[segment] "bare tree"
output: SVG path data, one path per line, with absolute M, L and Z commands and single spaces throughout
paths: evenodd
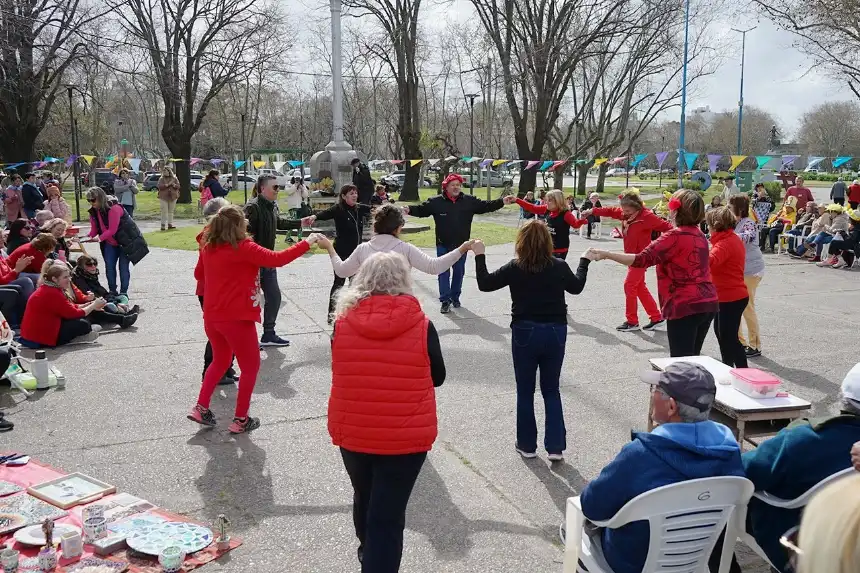
M 540 158 L 551 131 L 558 119 L 561 105 L 574 73 L 584 58 L 588 56 L 595 43 L 621 32 L 620 14 L 626 11 L 629 0 L 471 0 L 487 35 L 490 39 L 497 54 L 506 98 L 514 126 L 515 140 L 520 159 L 533 160 Z M 534 187 L 535 171 L 524 171 L 520 179 L 520 194 Z
M 61 84 L 66 70 L 86 53 L 85 27 L 93 20 L 93 11 L 80 0 L 0 0 L 0 156 L 7 161 L 33 161 L 35 140 L 45 127 L 58 94 L 64 94 Z
M 860 105 L 852 100 L 842 102 L 828 102 L 820 104 L 803 115 L 797 138 L 808 146 L 813 154 L 834 157 L 841 155 L 854 155 L 860 151 Z
M 116 13 L 127 36 L 139 41 L 137 47 L 145 52 L 151 62 L 164 105 L 161 133 L 165 143 L 173 156 L 182 160 L 175 165 L 181 183 L 180 202 L 191 202 L 189 168 L 193 138 L 199 129 L 211 102 L 226 86 L 243 78 L 272 56 L 275 43 L 269 31 L 278 28 L 279 16 L 276 10 L 259 0 L 129 0 Z M 284 49 L 278 37 L 278 50 Z
M 421 122 L 419 96 L 420 82 L 417 63 L 418 35 L 418 17 L 422 0 L 344 0 L 344 6 L 353 9 L 356 17 L 374 17 L 386 33 L 384 40 L 370 45 L 374 55 L 384 62 L 393 75 L 397 86 L 398 104 L 397 129 L 405 159 L 421 158 Z M 418 169 L 407 169 L 401 199 L 406 200 L 418 200 Z

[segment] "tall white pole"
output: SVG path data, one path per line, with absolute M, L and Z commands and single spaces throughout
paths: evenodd
M 331 19 L 332 59 L 333 101 L 333 125 L 332 142 L 339 143 L 344 141 L 343 128 L 343 100 L 342 67 L 341 24 L 341 0 L 330 0 Z

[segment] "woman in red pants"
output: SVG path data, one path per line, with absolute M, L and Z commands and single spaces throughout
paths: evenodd
M 219 380 L 225 375 L 235 355 L 241 370 L 235 413 L 229 432 L 236 434 L 248 432 L 260 426 L 259 419 L 247 416 L 251 398 L 260 366 L 260 357 L 256 326 L 261 320 L 260 306 L 263 300 L 259 282 L 259 268 L 275 268 L 284 266 L 309 250 L 310 245 L 318 240 L 319 235 L 314 234 L 290 248 L 278 253 L 256 245 L 247 235 L 247 222 L 239 206 L 230 205 L 220 209 L 209 223 L 200 242 L 199 258 L 194 273 L 197 281 L 203 281 L 204 289 L 203 309 L 205 331 L 212 346 L 213 358 L 204 376 L 197 404 L 188 415 L 189 419 L 205 426 L 216 426 L 215 416 L 209 408 L 211 397 Z
M 569 209 L 562 191 L 554 190 L 546 194 L 546 203 L 542 205 L 535 205 L 521 199 L 516 199 L 517 204 L 524 210 L 539 216 L 544 216 L 552 238 L 553 246 L 553 256 L 565 260 L 568 252 L 570 241 L 570 228 L 576 229 L 589 222 L 585 219 L 578 219 Z
M 645 207 L 638 193 L 628 192 L 619 197 L 620 207 L 595 208 L 582 213 L 583 218 L 592 215 L 609 217 L 621 221 L 621 231 L 623 238 L 624 253 L 637 254 L 652 242 L 652 232 L 664 233 L 672 229 L 672 225 Z M 646 268 L 629 267 L 624 284 L 626 303 L 626 321 L 615 329 L 623 332 L 640 330 L 637 300 L 641 303 L 651 321 L 641 329 L 652 330 L 664 321 L 663 317 L 646 284 Z

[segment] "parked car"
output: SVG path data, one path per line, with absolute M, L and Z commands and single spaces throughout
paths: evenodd
M 627 174 L 627 170 L 625 168 L 621 168 L 615 167 L 617 168 L 613 168 L 607 169 L 605 176 L 623 176 Z
M 113 186 L 113 180 L 117 177 L 112 173 L 111 169 L 105 168 L 96 168 L 93 172 L 94 177 L 92 183 L 90 180 L 90 172 L 81 173 L 81 184 L 86 187 L 96 186 L 108 189 L 112 192 Z M 107 188 L 105 186 L 106 182 L 108 184 Z
M 190 176 L 190 186 L 191 190 L 198 190 L 203 179 L 203 175 L 199 173 L 192 173 Z
M 157 184 L 161 176 L 159 172 L 145 174 L 146 175 L 143 182 L 143 191 L 157 191 Z
M 380 179 L 380 183 L 393 186 L 402 187 L 405 180 L 406 174 L 406 170 L 396 170 L 390 174 L 381 178 Z M 424 176 L 420 186 L 429 187 L 433 185 L 432 180 L 428 177 Z
M 256 178 L 242 172 L 237 173 L 237 183 L 236 190 L 244 190 L 244 182 L 247 182 L 247 188 L 251 190 L 256 182 Z M 232 173 L 226 173 L 219 176 L 219 181 L 224 188 L 229 192 L 233 189 Z
M 513 178 L 511 175 L 491 170 L 489 173 L 489 183 L 491 187 L 508 187 L 513 186 Z M 476 171 L 475 177 L 476 181 L 475 187 L 486 187 L 487 183 L 487 171 L 483 169 L 480 173 Z M 465 181 L 464 185 L 470 186 L 471 182 L 471 174 L 467 172 L 468 173 L 463 174 Z
M 293 178 L 302 178 L 304 182 L 305 186 L 309 187 L 312 181 L 311 177 L 310 170 L 306 168 L 304 169 L 304 173 L 302 173 L 302 169 L 296 168 L 289 173 L 287 178 L 288 182 Z

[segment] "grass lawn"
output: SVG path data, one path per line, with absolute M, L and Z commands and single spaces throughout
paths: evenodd
M 195 238 L 202 228 L 202 225 L 191 225 L 167 231 L 154 231 L 143 234 L 149 246 L 171 249 L 196 251 L 198 247 Z M 482 223 L 474 222 L 472 226 L 472 237 L 482 239 L 488 246 L 513 242 L 516 235 L 517 229 L 490 223 Z M 404 234 L 400 237 L 405 241 L 422 248 L 431 248 L 435 246 L 435 236 L 433 218 L 421 220 L 432 227 L 426 231 Z M 324 251 L 315 246 L 310 253 L 323 255 Z M 277 243 L 276 248 L 280 249 L 285 246 L 282 240 Z

